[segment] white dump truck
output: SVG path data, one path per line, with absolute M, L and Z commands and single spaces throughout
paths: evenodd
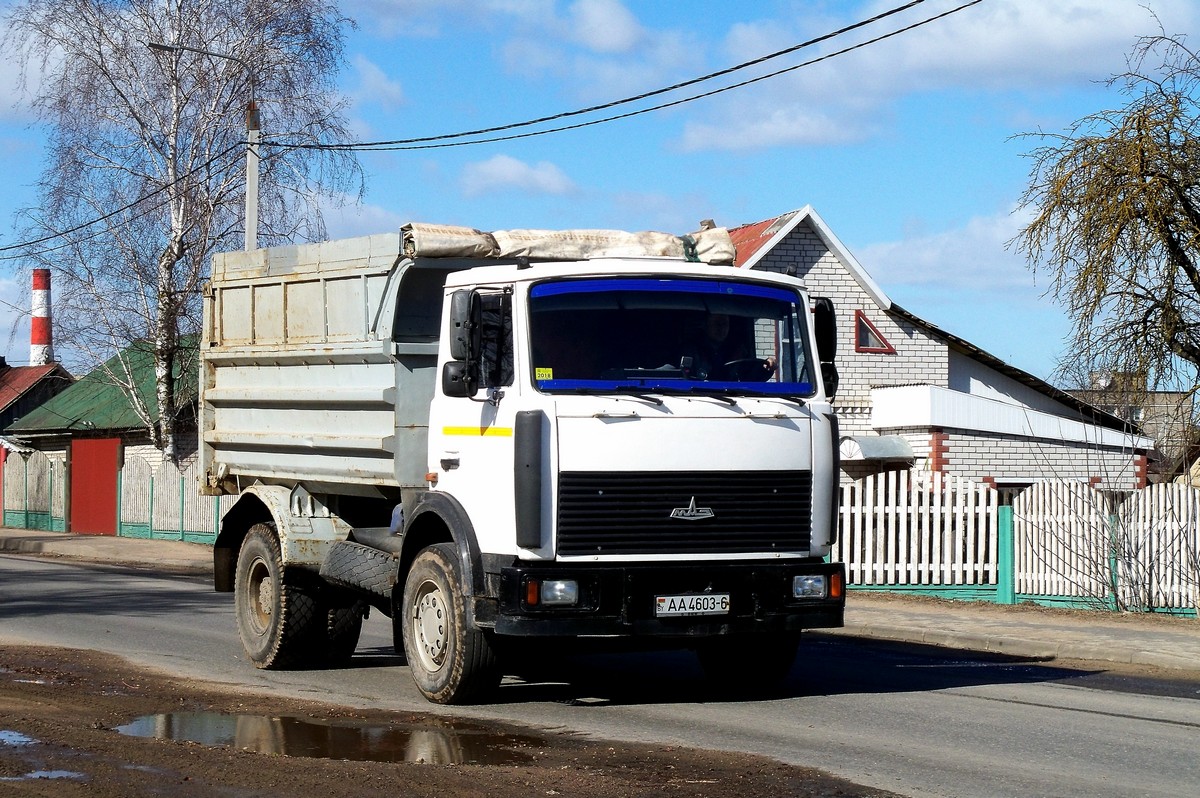
M 690 236 L 586 230 L 494 232 L 413 224 L 398 233 L 217 255 L 204 299 L 199 431 L 203 492 L 239 496 L 223 517 L 215 548 L 215 588 L 234 593 L 237 623 L 248 657 L 260 668 L 335 666 L 351 657 L 370 607 L 391 618 L 396 651 L 405 655 L 419 690 L 434 703 L 475 701 L 500 683 L 504 665 L 534 651 L 562 652 L 568 642 L 694 648 L 706 673 L 717 680 L 761 686 L 783 678 L 793 662 L 802 630 L 843 624 L 844 568 L 826 560 L 837 530 L 838 433 L 830 402 L 835 382 L 833 309 L 792 276 L 735 269 L 728 232 L 712 227 Z

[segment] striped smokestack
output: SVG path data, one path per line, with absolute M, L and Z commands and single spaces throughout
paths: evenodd
M 50 270 L 45 268 L 35 268 L 33 272 L 32 313 L 31 330 L 30 365 L 44 365 L 53 362 L 52 330 L 50 284 Z

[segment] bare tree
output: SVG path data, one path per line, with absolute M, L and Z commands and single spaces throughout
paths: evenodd
M 39 184 L 39 205 L 22 212 L 30 262 L 51 267 L 55 274 L 57 338 L 82 353 L 87 365 L 102 363 L 112 381 L 124 389 L 164 458 L 177 459 L 176 429 L 182 400 L 195 386 L 176 384 L 194 351 L 200 324 L 199 297 L 211 253 L 241 247 L 246 176 L 246 116 L 251 99 L 263 107 L 263 131 L 271 140 L 297 146 L 350 140 L 342 118 L 346 105 L 332 82 L 343 61 L 343 19 L 333 3 L 316 0 L 23 0 L 7 13 L 3 51 L 24 63 L 23 84 L 38 76 L 37 88 L 25 93 L 47 136 L 47 162 Z M 319 204 L 361 192 L 362 174 L 351 153 L 276 145 L 262 151 L 259 237 L 265 244 L 324 238 Z M 154 387 L 138 384 L 136 363 L 148 350 L 153 363 Z M 174 49 L 150 49 L 151 41 Z
M 1127 99 L 1124 107 L 1084 117 L 1063 134 L 1031 133 L 1046 143 L 1029 153 L 1034 165 L 1022 203 L 1036 215 L 1013 242 L 1052 277 L 1052 292 L 1065 306 L 1073 324 L 1068 370 L 1140 375 L 1152 386 L 1183 379 L 1193 386 L 1200 371 L 1200 126 L 1200 58 L 1186 46 L 1185 38 L 1160 35 L 1139 39 L 1126 73 L 1110 80 Z

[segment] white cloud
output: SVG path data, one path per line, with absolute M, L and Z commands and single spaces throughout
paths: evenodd
M 475 197 L 495 193 L 514 191 L 530 194 L 562 195 L 575 191 L 575 185 L 559 167 L 549 162 L 543 161 L 536 164 L 529 164 L 509 156 L 497 155 L 485 161 L 469 164 L 462 170 L 461 185 L 465 197 Z
M 330 240 L 398 231 L 401 225 L 413 220 L 378 205 L 362 204 L 348 201 L 345 205 L 324 207 L 322 211 Z
M 603 53 L 628 53 L 642 39 L 644 32 L 636 17 L 618 0 L 578 0 L 569 7 L 566 23 L 570 37 L 593 51 Z
M 378 66 L 362 55 L 356 55 L 353 59 L 352 64 L 358 78 L 356 87 L 352 96 L 357 105 L 376 104 L 384 108 L 390 109 L 404 104 L 405 96 L 401 83 L 393 79 Z
M 864 137 L 864 131 L 850 131 L 838 120 L 819 110 L 775 107 L 765 113 L 749 114 L 743 123 L 732 126 L 728 123 L 686 122 L 680 145 L 685 151 L 716 150 L 751 150 L 777 146 L 802 145 L 845 144 Z
M 1006 245 L 1030 219 L 1024 211 L 970 219 L 963 227 L 930 234 L 907 236 L 901 240 L 868 245 L 855 256 L 889 294 L 894 289 L 907 293 L 917 290 L 935 289 L 947 293 L 966 292 L 970 293 L 1032 288 L 1034 279 L 1022 256 Z
M 834 129 L 839 140 L 856 140 L 872 135 L 876 120 L 905 95 L 939 90 L 1048 92 L 1100 82 L 1126 69 L 1126 58 L 1137 36 L 1158 32 L 1158 24 L 1145 6 L 1125 0 L 1100 0 L 1047 3 L 1037 0 L 992 0 L 927 25 L 831 59 L 723 96 L 703 111 L 704 118 L 689 125 L 680 143 L 687 149 L 743 149 L 790 144 L 827 144 Z M 765 20 L 731 26 L 724 43 L 728 63 L 739 63 L 767 54 L 894 5 L 881 1 L 836 21 L 827 16 L 807 17 L 798 24 L 787 20 Z M 957 0 L 942 0 L 919 7 L 834 40 L 740 74 L 742 80 L 844 48 L 956 7 Z M 1167 33 L 1191 31 L 1200 20 L 1200 11 L 1184 0 L 1161 0 L 1154 9 Z M 789 130 L 779 122 L 789 120 L 796 124 Z

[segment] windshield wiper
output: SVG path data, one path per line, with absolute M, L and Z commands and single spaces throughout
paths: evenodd
M 681 387 L 657 385 L 653 387 L 654 392 L 658 393 L 680 395 L 686 394 L 710 397 L 723 402 L 732 406 L 737 406 L 737 401 L 732 396 L 738 393 L 730 388 L 706 387 L 701 384 L 692 384 L 685 387 Z
M 639 399 L 659 406 L 663 405 L 663 400 L 646 394 L 643 389 L 633 386 L 616 386 L 612 388 L 590 388 L 578 387 L 569 389 L 569 393 L 580 395 L 603 396 L 615 394 Z

